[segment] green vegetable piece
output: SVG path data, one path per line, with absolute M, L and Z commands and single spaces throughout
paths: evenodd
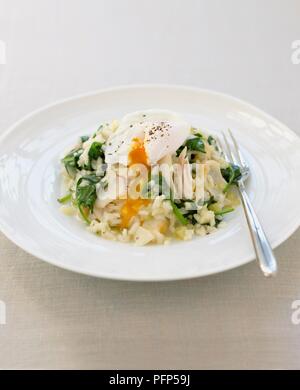
M 227 184 L 223 190 L 224 193 L 228 191 L 229 187 L 233 184 L 237 184 L 242 175 L 240 167 L 234 164 L 230 164 L 226 169 L 221 169 L 221 172 L 223 177 L 227 182 Z
M 72 199 L 72 194 L 70 193 L 68 194 L 63 197 L 57 199 L 58 202 L 62 204 L 64 204 L 68 202 Z
M 95 141 L 95 143 L 94 141 L 90 147 L 88 154 L 90 160 L 96 160 L 100 157 L 104 159 L 104 152 L 102 149 L 103 144 Z
M 176 156 L 178 157 L 184 148 L 185 147 L 185 143 L 184 145 L 181 145 L 176 151 Z
M 211 205 L 216 203 L 216 201 L 212 195 L 209 199 L 203 202 L 203 205 L 207 205 L 207 207 Z
M 216 143 L 215 139 L 210 135 L 207 140 L 210 146 L 211 145 L 212 145 Z
M 200 137 L 195 137 L 197 138 L 193 138 L 186 141 L 185 145 L 187 146 L 188 150 L 194 151 L 198 151 L 203 153 L 207 153 L 205 151 L 205 145 L 203 141 Z
M 215 216 L 221 216 L 223 215 L 231 212 L 234 211 L 234 208 L 225 208 L 221 210 L 213 213 L 215 213 Z
M 80 180 L 89 182 L 91 184 L 97 184 L 101 179 L 101 177 L 100 177 L 95 174 L 89 174 L 91 175 L 86 175 L 79 179 Z
M 79 179 L 76 186 L 76 202 L 80 212 L 82 216 L 87 223 L 91 223 L 88 219 L 83 210 L 83 207 L 88 209 L 91 212 L 93 212 L 94 205 L 97 198 L 96 184 L 100 181 L 100 178 L 95 175 L 86 175 Z
M 194 133 L 194 138 L 189 139 L 182 145 L 177 149 L 176 154 L 178 157 L 184 148 L 185 147 L 187 147 L 188 150 L 194 151 L 198 151 L 204 153 L 206 153 L 205 149 L 205 145 L 203 139 L 202 140 L 203 137 L 201 133 L 196 133 L 195 135 Z
M 76 149 L 78 150 L 73 150 L 62 159 L 62 163 L 63 163 L 68 174 L 72 177 L 75 175 L 76 171 L 81 169 L 78 165 L 78 161 L 83 151 L 81 150 L 83 149 Z
M 174 214 L 177 219 L 182 225 L 186 225 L 188 224 L 188 220 L 185 218 L 176 205 L 173 200 L 170 199 L 170 201 Z
M 203 135 L 202 134 L 198 132 L 199 133 L 195 133 L 194 135 L 200 138 L 203 138 Z
M 82 143 L 86 142 L 90 137 L 86 135 L 80 137 Z

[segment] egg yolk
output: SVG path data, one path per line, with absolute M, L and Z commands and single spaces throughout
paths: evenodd
M 144 199 L 140 198 L 136 199 L 132 199 L 128 198 L 125 202 L 121 209 L 120 215 L 121 217 L 121 225 L 120 223 L 121 228 L 128 228 L 131 220 L 139 211 L 142 207 L 148 205 L 150 201 L 149 199 Z M 147 154 L 142 140 L 138 138 L 134 138 L 133 141 L 131 150 L 128 155 L 129 166 L 136 164 L 142 164 L 149 168 Z
M 130 166 L 136 164 L 143 164 L 148 167 L 148 160 L 146 151 L 142 140 L 138 138 L 134 138 L 131 150 L 128 155 L 129 159 L 129 164 Z
M 141 207 L 148 205 L 150 201 L 149 199 L 144 199 L 138 198 L 140 199 L 127 199 L 121 209 L 120 216 L 121 214 L 121 228 L 128 228 L 129 226 L 130 220 L 137 214 Z

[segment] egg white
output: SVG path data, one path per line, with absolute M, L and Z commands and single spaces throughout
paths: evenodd
M 118 128 L 114 134 L 107 140 L 105 152 L 105 159 L 106 163 L 111 164 L 119 163 L 124 165 L 128 165 L 128 156 L 132 147 L 133 139 L 139 138 L 143 141 L 149 164 L 154 165 L 161 159 L 167 155 L 175 153 L 178 148 L 182 145 L 189 135 L 190 131 L 190 125 L 181 119 L 179 115 L 170 111 L 164 110 L 145 110 L 128 114 L 122 119 Z

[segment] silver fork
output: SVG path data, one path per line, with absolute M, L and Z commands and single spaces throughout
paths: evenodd
M 277 269 L 277 262 L 272 249 L 264 231 L 260 223 L 248 196 L 245 187 L 245 182 L 250 174 L 250 169 L 243 156 L 236 140 L 230 130 L 228 128 L 228 132 L 234 148 L 231 147 L 225 134 L 222 132 L 225 148 L 223 147 L 219 139 L 217 139 L 217 143 L 223 153 L 225 158 L 228 162 L 240 166 L 242 175 L 238 182 L 238 187 L 251 237 L 258 262 L 263 273 L 267 277 L 276 275 Z

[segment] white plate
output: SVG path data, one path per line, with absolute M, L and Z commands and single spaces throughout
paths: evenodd
M 296 230 L 300 222 L 300 204 L 299 200 L 300 180 L 300 140 L 293 132 L 273 118 L 254 107 L 237 99 L 219 93 L 187 87 L 149 85 L 145 86 L 129 86 L 104 90 L 60 102 L 37 111 L 17 123 L 1 137 L 0 148 L 0 227 L 4 234 L 27 252 L 58 266 L 81 273 L 108 278 L 147 281 L 170 280 L 196 277 L 223 271 L 245 264 L 254 258 L 254 254 L 241 208 L 226 218 L 228 222 L 226 227 L 213 234 L 187 242 L 176 242 L 168 246 L 136 247 L 130 244 L 111 242 L 93 235 L 87 231 L 84 224 L 71 217 L 62 216 L 56 199 L 60 194 L 60 157 L 79 135 L 92 133 L 101 122 L 118 118 L 128 112 L 150 108 L 168 109 L 182 113 L 193 124 L 212 134 L 231 127 L 239 141 L 251 167 L 252 175 L 248 183 L 249 193 L 255 208 L 273 247 L 283 242 Z

